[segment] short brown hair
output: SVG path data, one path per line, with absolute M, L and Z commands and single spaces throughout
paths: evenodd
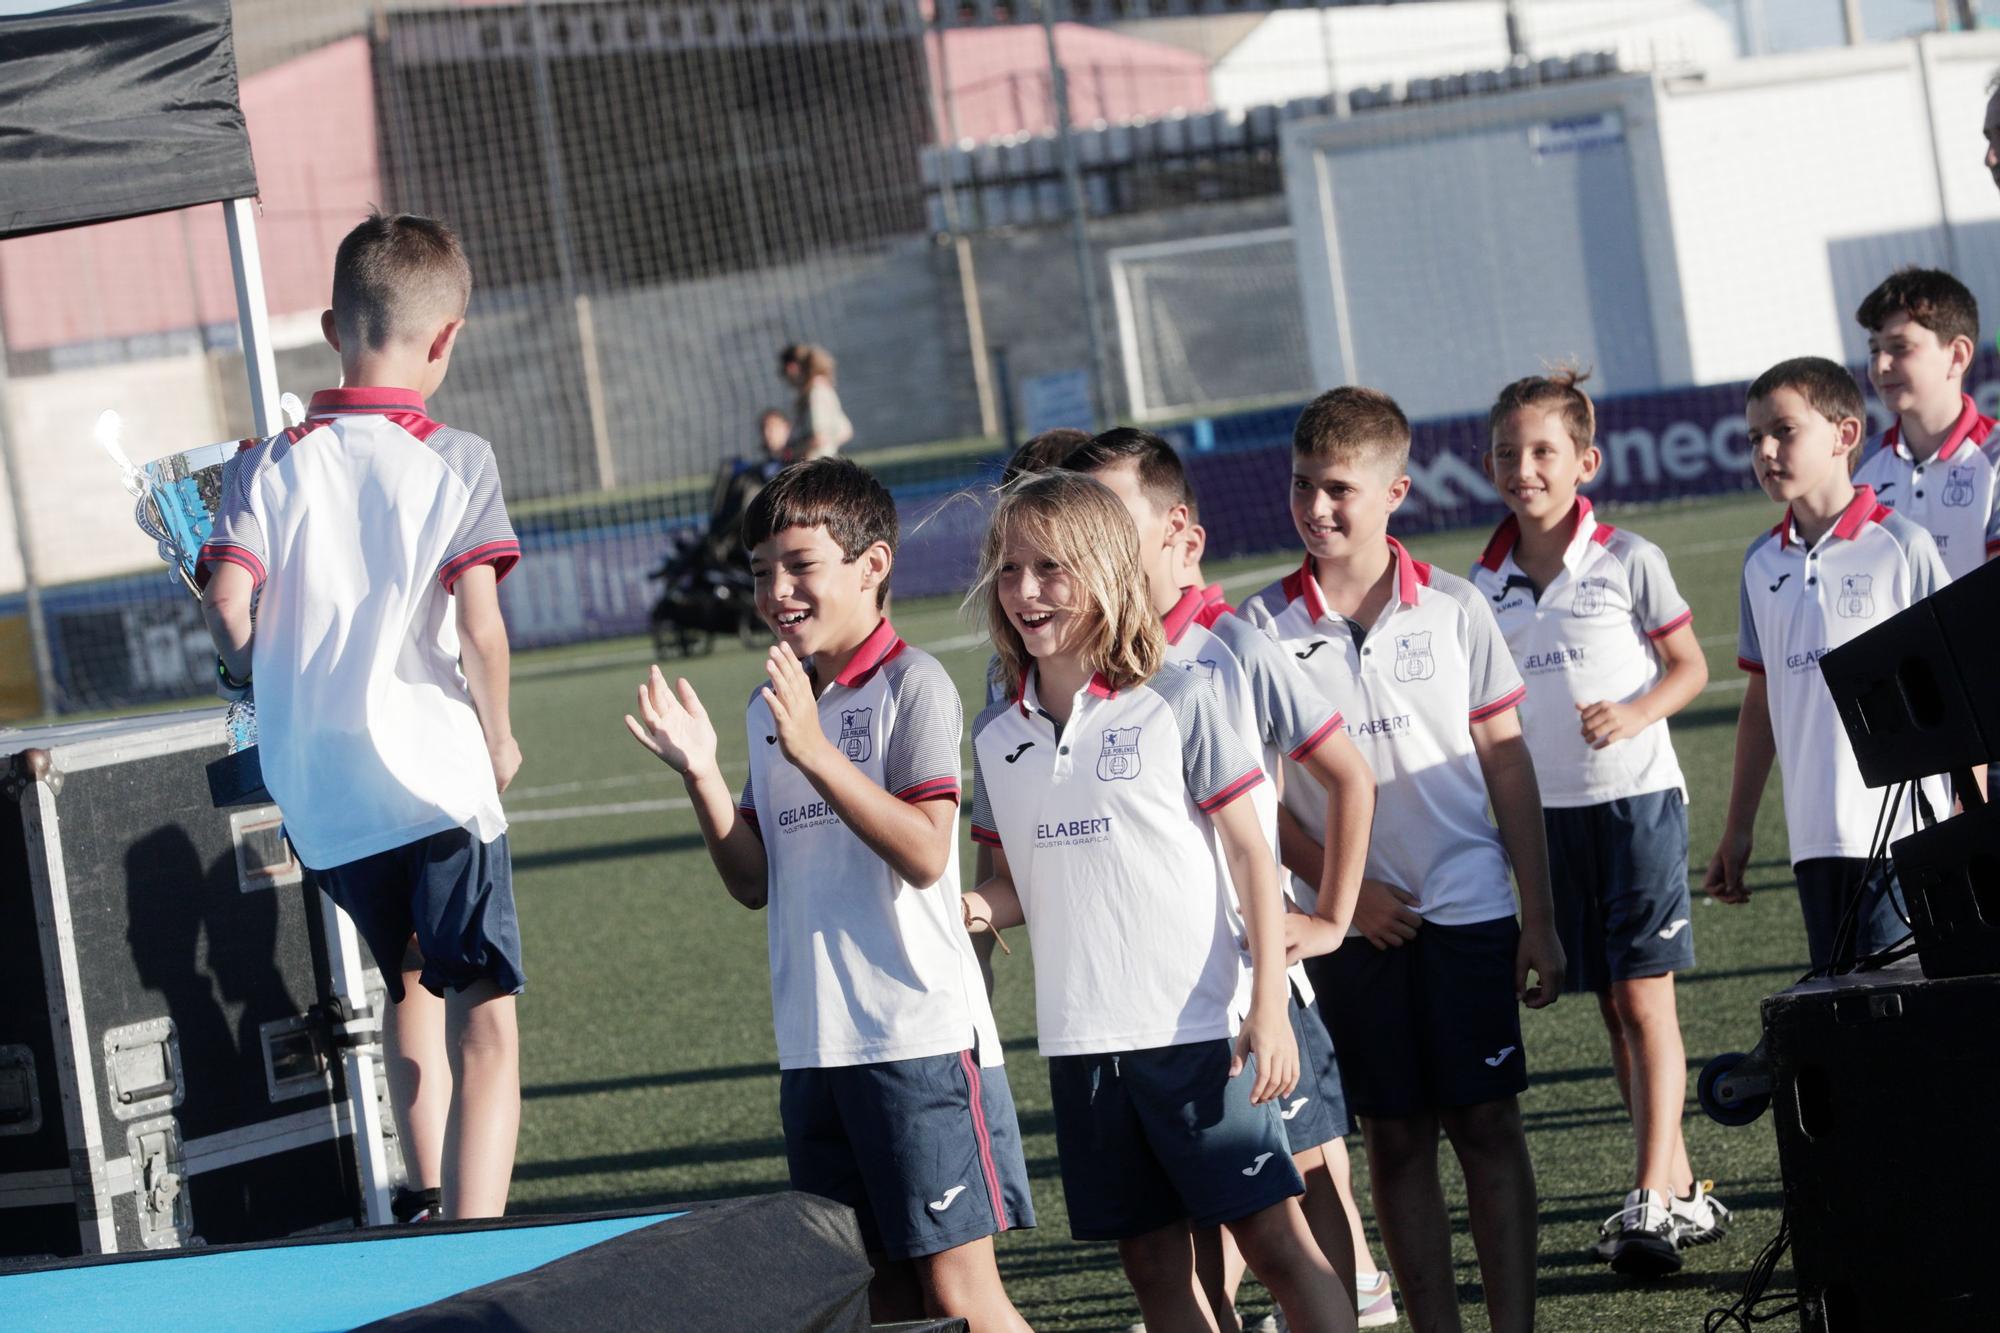
M 1809 356 L 1789 359 L 1769 368 L 1752 383 L 1746 395 L 1746 402 L 1767 398 L 1780 389 L 1791 389 L 1799 393 L 1812 409 L 1833 423 L 1849 418 L 1866 422 L 1866 406 L 1861 390 L 1848 370 L 1836 362 L 1825 358 Z
M 849 564 L 878 542 L 886 544 L 893 555 L 898 541 L 898 517 L 892 495 L 873 474 L 852 460 L 836 457 L 826 457 L 787 466 L 756 494 L 745 513 L 741 539 L 748 550 L 788 529 L 824 527 Z M 877 607 L 887 599 L 887 579 L 877 589 Z
M 1567 364 L 1544 376 L 1529 376 L 1515 381 L 1503 389 L 1489 412 L 1488 435 L 1489 446 L 1502 421 L 1514 411 L 1534 406 L 1558 413 L 1579 454 L 1593 446 L 1595 437 L 1595 417 L 1593 400 L 1578 386 L 1590 376 L 1588 371 Z
M 1392 465 L 1395 475 L 1401 475 L 1407 467 L 1411 436 L 1408 418 L 1392 397 L 1380 391 L 1357 386 L 1345 386 L 1320 394 L 1303 411 L 1293 431 L 1293 454 L 1316 461 L 1345 461 L 1353 459 L 1379 459 Z
M 808 343 L 791 343 L 781 349 L 779 363 L 781 371 L 795 364 L 804 366 L 807 381 L 824 375 L 830 382 L 835 381 L 836 361 L 830 351 L 820 345 Z
M 964 609 L 984 621 L 998 657 L 998 679 L 1009 694 L 1018 694 L 1032 659 L 999 598 L 999 572 L 1010 540 L 1018 535 L 1040 547 L 1070 574 L 1072 586 L 1088 605 L 1079 608 L 1091 618 L 1089 637 L 1082 656 L 1114 689 L 1125 689 L 1151 678 L 1164 664 L 1166 645 L 1160 617 L 1148 599 L 1146 574 L 1140 565 L 1136 530 L 1122 502 L 1097 479 L 1068 469 L 1027 475 L 1004 490 L 982 545 L 978 577 L 964 600 Z
M 1897 269 L 1864 298 L 1856 312 L 1857 323 L 1870 332 L 1877 332 L 1894 314 L 1902 313 L 1911 321 L 1932 331 L 1943 344 L 1964 336 L 1976 346 L 1981 338 L 1977 300 L 1966 286 L 1947 271 L 1908 266 Z
M 1191 505 L 1192 498 L 1185 468 L 1179 456 L 1165 440 L 1154 434 L 1134 427 L 1118 427 L 1098 434 L 1076 448 L 1064 459 L 1063 466 L 1074 471 L 1090 473 L 1128 459 L 1136 460 L 1139 487 L 1158 511 L 1164 512 L 1178 505 Z
M 345 236 L 338 247 L 334 263 L 332 309 L 340 339 L 354 350 L 380 350 L 394 339 L 430 335 L 445 323 L 464 317 L 471 289 L 471 270 L 457 235 L 440 220 L 413 214 L 385 214 L 375 211 Z
M 1039 433 L 1020 446 L 1008 459 L 1002 474 L 1002 486 L 1006 485 L 1026 474 L 1043 472 L 1061 466 L 1068 454 L 1091 439 L 1089 432 L 1074 428 L 1056 427 Z

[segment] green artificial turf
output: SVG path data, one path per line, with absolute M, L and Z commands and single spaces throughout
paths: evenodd
M 630 640 L 528 654 L 517 659 L 513 717 L 527 760 L 507 803 L 530 986 L 522 1005 L 524 1108 L 514 1206 L 531 1212 L 638 1206 L 783 1188 L 785 1177 L 762 917 L 730 902 L 712 872 L 677 779 L 626 735 L 621 722 L 649 657 L 645 644 Z M 1680 978 L 1680 1008 L 1691 1068 L 1686 1135 L 1695 1169 L 1737 1213 L 1728 1238 L 1692 1253 L 1681 1276 L 1643 1286 L 1616 1277 L 1584 1251 L 1632 1181 L 1632 1147 L 1595 1002 L 1576 996 L 1523 1019 L 1532 1086 L 1521 1101 L 1540 1188 L 1540 1323 L 1546 1330 L 1696 1329 L 1708 1307 L 1729 1302 L 1778 1221 L 1781 1192 L 1771 1121 L 1725 1130 L 1694 1106 L 1693 1075 L 1710 1055 L 1752 1047 L 1759 1035 L 1758 1001 L 1804 971 L 1806 948 L 1789 872 L 1775 781 L 1760 818 L 1749 905 L 1731 909 L 1700 897 L 1697 878 L 1719 834 L 1742 678 L 1734 664 L 1738 569 L 1747 540 L 1777 514 L 1761 497 L 1603 513 L 1664 546 L 1710 659 L 1712 686 L 1671 726 L 1690 789 L 1698 965 Z M 1024 937 L 997 964 L 996 1015 L 1005 1041 L 1041 1226 L 999 1238 L 1000 1265 L 1017 1305 L 1039 1330 L 1121 1329 L 1138 1316 L 1110 1247 L 1069 1240 L 1058 1177 L 1045 1067 L 1034 1051 L 1031 962 Z M 759 656 L 722 642 L 713 655 L 667 666 L 693 682 L 716 720 L 731 783 L 743 775 L 742 705 L 761 676 Z M 976 707 L 987 650 L 947 602 L 917 601 L 893 608 L 902 635 L 939 655 Z M 1446 1149 L 1443 1166 L 1458 1236 L 1454 1252 L 1468 1329 L 1486 1327 L 1456 1165 Z M 1416 556 L 1463 573 L 1485 540 L 1483 531 L 1416 538 Z M 1240 600 L 1290 564 L 1281 552 L 1209 568 Z M 1254 1282 L 1242 1296 L 1245 1311 L 1269 1308 Z M 1357 1150 L 1357 1184 L 1364 1213 L 1370 1208 Z

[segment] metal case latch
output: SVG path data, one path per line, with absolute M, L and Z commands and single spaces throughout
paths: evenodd
M 171 1118 L 131 1126 L 126 1137 L 130 1155 L 141 1244 L 148 1249 L 176 1248 L 186 1243 L 193 1233 L 184 1187 L 184 1157 L 179 1127 Z
M 163 1017 L 104 1031 L 103 1042 L 109 1101 L 114 1114 L 119 1120 L 134 1120 L 168 1111 L 181 1104 L 185 1091 L 173 1020 Z

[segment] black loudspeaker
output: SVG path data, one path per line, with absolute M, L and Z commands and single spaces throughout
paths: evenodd
M 2000 758 L 2000 691 L 1992 687 L 1993 672 L 2000 661 L 2000 562 L 1983 567 L 1825 655 L 1818 664 L 1843 721 L 1864 780 L 1871 788 L 1977 767 Z
M 2000 1090 L 2000 975 L 1929 981 L 1908 958 L 1877 971 L 1809 981 L 1763 1001 L 1764 1047 L 1774 1074 L 1773 1108 L 1805 1333 L 1988 1330 L 2000 1305 L 2000 1267 L 1991 1260 L 1992 1201 L 2000 1190 L 2000 1145 L 1990 1129 Z
M 1896 842 L 1891 852 L 1909 913 L 1923 975 L 1934 979 L 2000 972 L 2000 806 L 1990 805 L 1961 814 Z

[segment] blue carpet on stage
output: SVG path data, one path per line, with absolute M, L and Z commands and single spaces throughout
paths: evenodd
M 9 1329 L 47 1333 L 182 1329 L 216 1333 L 315 1333 L 347 1329 L 435 1302 L 532 1269 L 681 1214 L 666 1213 L 496 1229 L 426 1234 L 422 1228 L 390 1238 L 231 1250 L 209 1254 L 193 1251 L 132 1262 L 93 1264 L 0 1276 L 0 1323 Z

